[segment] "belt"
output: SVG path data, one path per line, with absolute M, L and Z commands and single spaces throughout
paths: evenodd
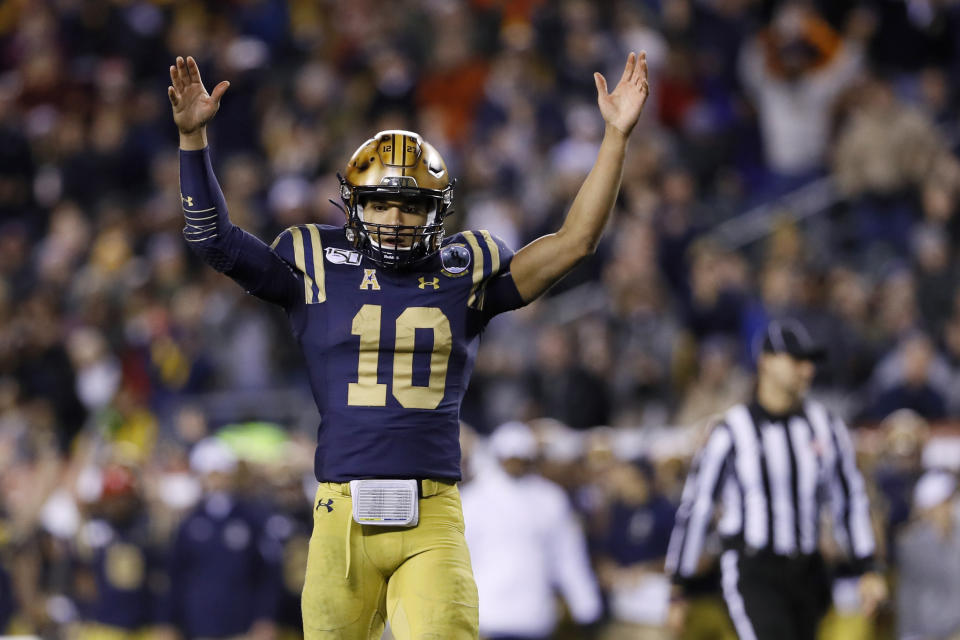
M 740 549 L 741 555 L 746 559 L 754 559 L 769 562 L 792 563 L 812 563 L 820 561 L 823 558 L 819 552 L 808 553 L 796 552 L 784 554 L 775 552 L 769 549 L 757 549 L 756 547 L 746 546 Z
M 456 485 L 457 481 L 450 479 L 417 479 L 419 497 L 424 498 L 434 496 L 438 494 L 452 486 Z M 327 482 L 326 484 L 332 489 L 339 492 L 343 496 L 351 496 L 350 482 L 339 483 L 335 482 Z
M 730 536 L 722 540 L 723 549 L 736 551 L 742 557 L 750 559 L 761 559 L 775 561 L 802 561 L 806 562 L 822 560 L 822 554 L 817 550 L 811 553 L 807 553 L 796 551 L 789 553 L 780 553 L 776 552 L 770 547 L 757 547 L 747 544 L 739 537 Z

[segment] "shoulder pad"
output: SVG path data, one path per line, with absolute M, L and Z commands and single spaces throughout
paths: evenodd
M 304 277 L 306 300 L 307 304 L 325 302 L 325 285 L 323 256 L 324 236 L 329 237 L 329 229 L 316 224 L 304 224 L 290 227 L 281 233 L 270 246 L 272 250 Z
M 486 281 L 509 270 L 509 265 L 514 253 L 503 241 L 486 230 L 467 230 L 452 236 L 449 241 L 444 243 L 444 247 L 458 244 L 468 247 L 470 259 L 470 264 L 467 268 L 475 288 L 481 288 Z

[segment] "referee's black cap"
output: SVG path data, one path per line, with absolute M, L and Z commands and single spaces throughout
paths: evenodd
M 792 319 L 773 321 L 767 326 L 762 345 L 762 351 L 766 353 L 786 353 L 799 360 L 819 361 L 825 357 L 826 351 L 824 347 L 813 340 L 808 332 L 799 321 Z

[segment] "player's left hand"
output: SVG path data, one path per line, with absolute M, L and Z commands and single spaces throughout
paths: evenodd
M 176 628 L 170 625 L 163 625 L 154 627 L 147 633 L 147 637 L 151 640 L 180 640 L 180 636 Z
M 888 596 L 887 582 L 883 575 L 877 572 L 869 572 L 862 575 L 859 581 L 859 589 L 861 601 L 861 607 L 863 614 L 868 617 L 872 617 L 882 603 L 886 601 Z
M 608 93 L 607 82 L 603 75 L 598 72 L 594 76 L 598 92 L 598 103 L 602 116 L 607 123 L 625 136 L 629 136 L 641 113 L 649 93 L 646 53 L 642 50 L 639 55 L 632 52 L 628 56 L 622 76 L 612 93 Z
M 667 617 L 664 625 L 671 638 L 678 638 L 682 637 L 686 621 L 689 605 L 688 600 L 681 598 L 674 598 L 670 601 L 667 613 Z
M 251 640 L 276 640 L 277 636 L 277 630 L 276 625 L 271 621 L 266 619 L 262 619 L 254 622 L 249 632 L 248 637 Z

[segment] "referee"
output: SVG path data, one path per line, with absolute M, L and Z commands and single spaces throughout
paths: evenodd
M 712 430 L 702 450 L 697 454 L 685 486 L 667 554 L 667 568 L 675 584 L 675 599 L 682 603 L 684 583 L 696 574 L 707 529 L 712 522 L 715 500 L 722 504 L 717 526 L 723 548 L 720 563 L 723 597 L 740 640 L 814 640 L 819 622 L 830 605 L 830 582 L 818 547 L 822 507 L 830 505 L 834 533 L 860 577 L 862 603 L 869 614 L 886 595 L 885 580 L 872 569 L 875 546 L 864 483 L 855 463 L 855 453 L 845 424 L 818 402 L 805 398 L 814 375 L 814 361 L 824 355 L 798 321 L 771 322 L 766 331 L 757 364 L 756 394 L 750 403 L 732 406 Z

